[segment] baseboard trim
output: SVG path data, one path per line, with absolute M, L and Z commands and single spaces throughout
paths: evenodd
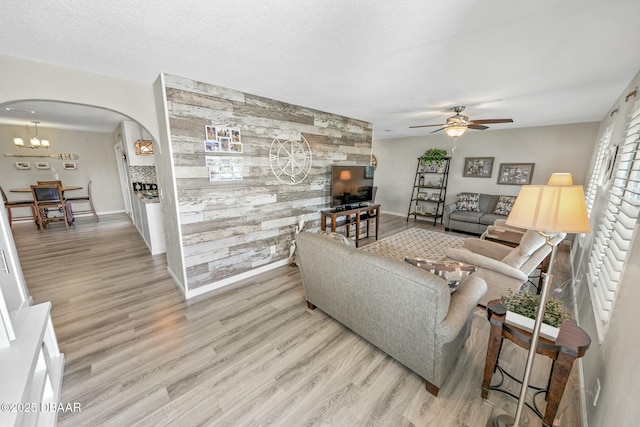
M 177 288 L 186 296 L 186 292 L 184 287 L 178 279 L 177 275 L 174 273 L 170 267 L 167 267 L 167 270 Z
M 289 264 L 291 262 L 291 258 L 287 258 L 280 261 L 275 262 L 252 270 L 205 285 L 192 290 L 187 290 L 185 293 L 185 298 L 189 299 L 206 293 L 223 287 L 228 286 L 237 282 L 254 276 Z

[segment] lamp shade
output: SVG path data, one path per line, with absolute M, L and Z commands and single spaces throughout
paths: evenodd
M 342 180 L 351 180 L 351 172 L 348 170 L 344 170 L 340 172 L 339 179 Z
M 556 186 L 563 185 L 569 185 L 569 186 L 573 185 L 572 173 L 553 173 L 550 177 L 547 183 L 547 185 L 552 185 Z
M 551 185 L 525 185 L 521 189 L 506 221 L 507 225 L 528 229 L 550 232 L 579 233 L 586 233 L 591 232 L 583 189 L 580 185 L 563 185 L 559 186 Z

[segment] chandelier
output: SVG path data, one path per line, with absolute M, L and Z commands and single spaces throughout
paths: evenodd
M 15 138 L 13 139 L 15 146 L 22 148 L 29 148 L 33 149 L 38 148 L 49 148 L 50 144 L 48 140 L 44 139 L 40 139 L 38 136 L 38 131 L 37 127 L 40 122 L 38 121 L 33 121 L 35 128 L 35 136 L 32 138 L 29 131 L 29 127 L 28 123 L 26 127 L 27 135 L 30 145 L 25 145 L 23 138 Z

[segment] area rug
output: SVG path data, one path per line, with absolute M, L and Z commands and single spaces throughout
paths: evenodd
M 446 256 L 446 249 L 461 247 L 466 237 L 464 237 L 418 228 L 411 228 L 363 247 L 359 250 L 375 253 L 390 258 L 397 259 L 403 261 L 404 257 L 421 258 L 436 260 L 440 260 Z

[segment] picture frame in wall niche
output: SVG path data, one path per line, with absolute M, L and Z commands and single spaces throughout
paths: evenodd
M 36 169 L 45 170 L 50 169 L 50 165 L 49 162 L 35 162 L 35 165 Z
M 419 192 L 418 194 L 417 192 L 417 199 L 422 200 L 427 200 L 428 194 L 423 192 Z
M 31 167 L 30 162 L 16 162 L 15 164 L 17 169 L 22 170 L 26 170 L 31 169 Z
M 205 137 L 204 146 L 206 152 L 228 153 L 239 154 L 243 152 L 243 148 L 240 129 L 225 126 L 213 125 L 205 125 Z
M 204 143 L 205 148 L 205 152 L 219 152 L 221 151 L 219 142 L 214 140 L 214 141 L 205 140 Z
M 63 166 L 64 170 L 76 170 L 77 168 L 77 166 L 75 162 L 63 162 Z
M 243 157 L 206 156 L 206 163 L 208 168 L 209 182 L 218 181 L 234 181 L 243 180 Z
M 497 184 L 510 185 L 527 185 L 531 184 L 535 163 L 501 163 L 500 165 Z
M 464 164 L 463 177 L 468 177 L 491 178 L 492 174 L 493 167 L 494 161 L 494 157 L 465 157 Z

